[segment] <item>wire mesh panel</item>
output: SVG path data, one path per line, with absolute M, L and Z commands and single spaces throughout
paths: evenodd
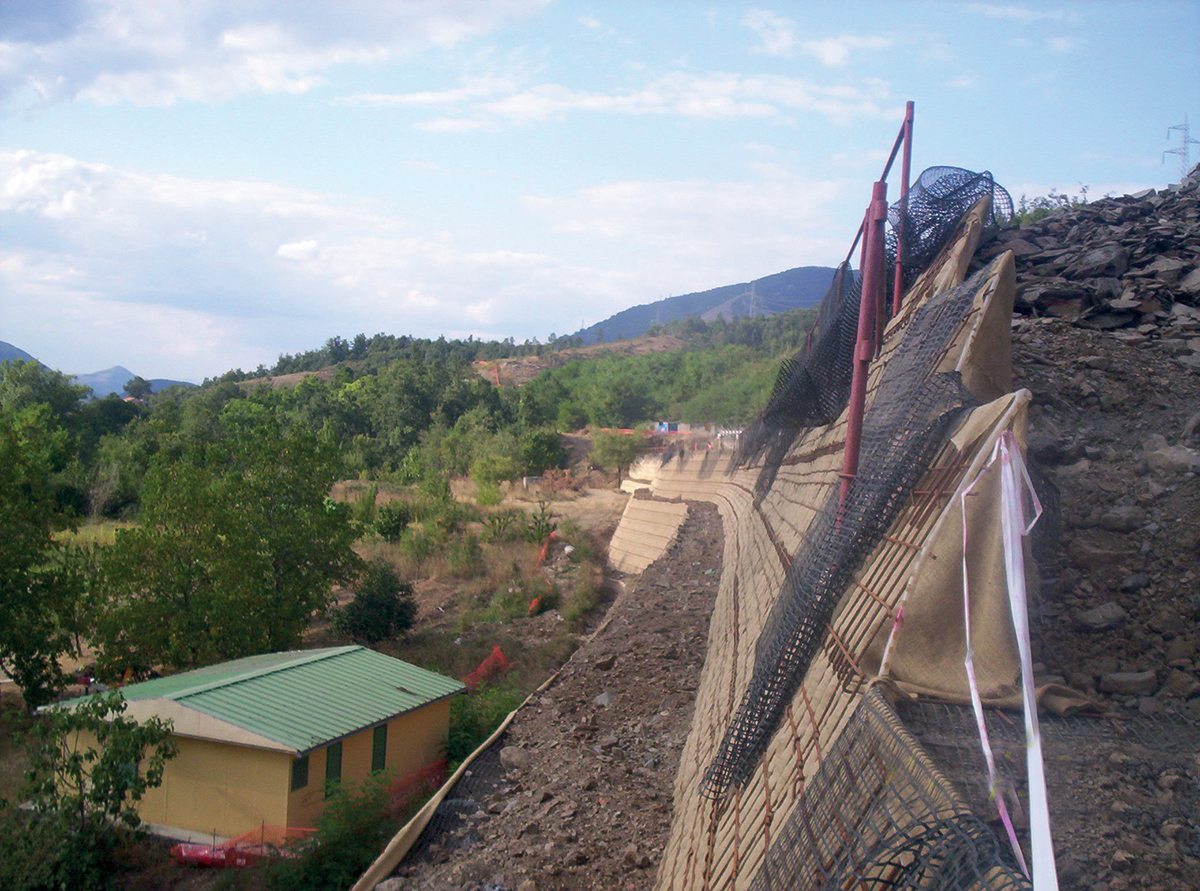
M 788 889 L 920 889 L 924 891 L 964 891 L 968 889 L 1025 890 L 1031 886 L 1018 869 L 1012 852 L 998 841 L 993 831 L 958 800 L 949 784 L 896 717 L 886 700 L 875 690 L 868 691 L 784 825 L 750 888 L 754 891 L 784 891 Z
M 821 386 L 817 367 L 792 390 L 786 383 L 797 378 L 795 364 L 781 372 L 772 404 L 776 416 L 763 441 L 774 448 L 754 451 L 754 436 L 725 480 L 699 472 L 701 462 L 684 454 L 660 467 L 651 486 L 660 495 L 714 500 L 726 522 L 725 565 L 690 732 L 676 782 L 676 814 L 657 880 L 662 890 L 748 888 L 773 856 L 795 809 L 802 804 L 853 716 L 867 682 L 878 669 L 883 638 L 896 620 L 901 596 L 929 532 L 940 521 L 963 475 L 1001 428 L 1023 415 L 1025 399 L 991 387 L 983 398 L 993 401 L 954 424 L 970 402 L 961 385 L 981 361 L 1004 364 L 1008 356 L 972 352 L 1008 332 L 1007 302 L 1013 294 L 1000 265 L 960 290 L 961 277 L 982 227 L 982 205 L 968 215 L 951 245 L 915 284 L 898 317 L 888 324 L 868 385 L 860 494 L 838 515 L 836 493 L 846 428 L 845 413 L 831 423 L 806 428 L 823 409 L 806 405 Z M 912 845 L 929 852 L 946 851 L 955 833 L 986 833 L 986 826 L 965 821 L 894 834 L 902 866 Z M 833 572 L 845 573 L 841 582 L 820 576 L 832 566 L 805 556 L 825 538 L 861 551 Z M 817 585 L 828 586 L 829 597 L 808 597 Z M 751 683 L 768 692 L 752 704 Z M 855 324 L 846 324 L 844 338 L 852 347 Z M 897 811 L 896 827 L 917 819 Z M 773 644 L 784 655 L 778 660 L 764 654 Z M 801 363 L 812 354 L 812 345 L 794 359 Z M 824 331 L 840 331 L 827 315 Z M 844 887 L 857 887 L 849 872 Z M 929 862 L 948 857 L 930 852 Z M 735 726 L 749 729 L 736 739 Z

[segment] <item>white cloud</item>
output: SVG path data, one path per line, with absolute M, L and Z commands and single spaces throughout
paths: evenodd
M 323 72 L 342 65 L 374 65 L 429 45 L 448 48 L 541 9 L 549 0 L 346 0 L 337 4 L 313 3 L 248 4 L 234 0 L 194 0 L 162 3 L 143 0 L 85 0 L 76 4 L 44 3 L 17 4 L 22 14 L 0 24 L 0 99 L 22 103 L 86 99 L 103 104 L 126 102 L 144 105 L 168 105 L 177 101 L 220 102 L 242 94 L 306 92 L 323 83 Z
M 892 39 L 878 35 L 863 35 L 851 34 L 815 39 L 800 39 L 797 35 L 797 27 L 794 21 L 766 10 L 757 9 L 750 11 L 741 22 L 759 37 L 760 44 L 752 49 L 753 53 L 791 58 L 798 49 L 829 67 L 842 67 L 848 62 L 851 54 L 862 51 L 876 51 L 890 47 L 893 43 Z
M 1067 36 L 1048 38 L 1047 45 L 1052 52 L 1063 54 L 1073 52 L 1079 48 L 1081 42 L 1078 38 Z
M 505 92 L 511 92 L 517 88 L 517 84 L 511 78 L 491 77 L 464 77 L 459 87 L 438 91 L 427 91 L 405 94 L 356 94 L 338 98 L 337 102 L 372 107 L 399 106 L 433 106 L 458 105 L 471 100 L 483 99 Z
M 795 23 L 790 19 L 779 16 L 767 10 L 756 9 L 751 11 L 742 19 L 742 25 L 755 32 L 761 42 L 759 46 L 752 48 L 751 52 L 779 56 L 790 57 L 796 44 Z
M 342 198 L 264 183 L 145 175 L 56 155 L 23 151 L 0 153 L 0 227 L 10 234 L 0 255 L 0 289 L 7 305 L 24 308 L 4 319 L 5 337 L 52 365 L 76 373 L 121 363 L 143 376 L 201 379 L 231 368 L 271 364 L 278 354 L 316 346 L 332 334 L 386 331 L 427 336 L 506 336 L 565 327 L 564 289 L 579 304 L 620 308 L 636 286 L 631 273 L 579 268 L 543 254 L 467 247 L 442 234 L 416 237 L 402 221 L 378 216 L 370 207 Z
M 736 282 L 798 265 L 830 263 L 848 244 L 854 233 L 837 231 L 827 216 L 845 195 L 845 184 L 835 180 L 809 180 L 795 176 L 780 165 L 752 166 L 753 170 L 767 175 L 745 181 L 679 180 L 630 180 L 582 189 L 568 196 L 532 196 L 526 199 L 527 208 L 546 217 L 560 231 L 590 238 L 629 242 L 648 250 L 658 268 L 669 270 L 673 279 L 661 285 L 677 294 L 690 288 L 712 287 L 713 281 Z
M 1046 20 L 1057 21 L 1076 19 L 1075 14 L 1061 8 L 1045 9 L 1031 9 L 1027 7 L 1015 5 L 1004 5 L 980 3 L 969 3 L 967 8 L 980 13 L 990 18 L 1008 20 L 1023 23 Z
M 867 51 L 876 51 L 888 48 L 892 45 L 892 39 L 877 35 L 840 35 L 842 36 L 803 41 L 800 45 L 803 51 L 819 60 L 822 64 L 832 67 L 842 67 L 846 65 L 852 52 Z
M 675 71 L 636 88 L 618 92 L 585 91 L 551 83 L 539 84 L 497 95 L 489 94 L 501 86 L 499 81 L 488 81 L 487 94 L 467 83 L 449 90 L 371 97 L 370 104 L 430 107 L 440 106 L 441 116 L 415 124 L 420 129 L 445 132 L 461 132 L 559 120 L 568 114 L 583 112 L 632 115 L 669 114 L 698 119 L 770 118 L 785 120 L 798 113 L 815 114 L 837 124 L 892 115 L 889 84 L 879 79 L 867 78 L 856 84 L 822 85 L 796 78 L 773 75 L 749 75 L 719 72 L 700 75 Z M 346 101 L 366 101 L 361 97 L 352 97 Z
M 318 251 L 317 241 L 309 240 L 280 245 L 276 252 L 277 256 L 285 259 L 298 260 L 306 260 L 314 258 Z

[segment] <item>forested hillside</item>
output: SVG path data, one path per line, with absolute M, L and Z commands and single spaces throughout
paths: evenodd
M 327 605 L 332 584 L 357 579 L 363 565 L 352 549 L 367 529 L 386 536 L 418 562 L 438 547 L 460 548 L 471 563 L 480 546 L 461 533 L 462 516 L 450 493 L 453 478 L 471 477 L 479 503 L 495 502 L 498 483 L 563 466 L 566 456 L 562 433 L 588 427 L 632 427 L 663 419 L 736 425 L 746 422 L 764 402 L 781 358 L 802 343 L 813 312 L 708 323 L 691 318 L 668 326 L 687 346 L 670 353 L 572 358 L 520 387 L 498 387 L 477 372 L 478 360 L 550 347 L 383 336 L 331 340 L 320 350 L 280 358 L 272 374 L 318 369 L 285 387 L 235 371 L 195 388 L 174 387 L 141 400 L 93 399 L 67 376 L 28 360 L 0 363 L 0 478 L 7 535 L 0 551 L 6 581 L 0 595 L 0 664 L 36 705 L 62 684 L 57 659 L 86 639 L 95 647 L 99 669 L 113 674 L 155 666 L 186 667 L 297 644 L 311 616 Z M 354 479 L 412 488 L 408 506 L 376 513 L 373 489 L 357 514 L 328 498 L 337 479 Z M 61 533 L 89 519 L 123 522 L 99 549 Z M 608 441 L 593 460 L 607 466 Z M 629 462 L 614 451 L 613 467 Z

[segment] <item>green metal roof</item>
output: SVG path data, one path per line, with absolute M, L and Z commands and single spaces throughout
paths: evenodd
M 281 743 L 301 754 L 464 690 L 463 683 L 358 645 L 332 648 L 264 654 L 126 686 L 119 691 L 129 702 L 165 698 Z

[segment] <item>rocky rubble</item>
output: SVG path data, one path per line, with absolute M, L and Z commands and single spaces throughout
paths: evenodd
M 1118 341 L 1136 347 L 1153 340 L 1185 369 L 1200 374 L 1200 164 L 1179 185 L 1123 197 L 1109 198 L 1064 210 L 1021 228 L 1006 230 L 978 253 L 980 263 L 1010 249 L 1019 261 L 1020 277 L 1015 309 L 1021 315 L 1059 318 L 1087 328 L 1112 331 Z
M 659 857 L 666 841 L 672 813 L 672 791 L 707 644 L 707 626 L 719 582 L 723 541 L 720 517 L 712 505 L 694 504 L 674 546 L 639 576 L 627 580 L 628 588 L 610 608 L 608 624 L 574 654 L 554 683 L 522 710 L 504 737 L 493 779 L 458 802 L 465 819 L 430 842 L 425 839 L 381 889 L 524 891 L 651 888 Z
M 1062 887 L 1108 891 L 1200 886 L 1200 837 L 1192 821 L 1200 794 L 1200 402 L 1200 166 L 1178 187 L 1074 207 L 1022 228 L 1004 231 L 980 251 L 978 263 L 1009 249 L 1016 255 L 1018 288 L 1013 326 L 1015 383 L 1033 391 L 1028 444 L 1031 460 L 1041 471 L 1046 514 L 1035 531 L 1035 549 L 1043 581 L 1032 622 L 1042 681 L 1063 681 L 1091 695 L 1114 720 L 1111 735 L 1048 754 L 1051 812 Z

